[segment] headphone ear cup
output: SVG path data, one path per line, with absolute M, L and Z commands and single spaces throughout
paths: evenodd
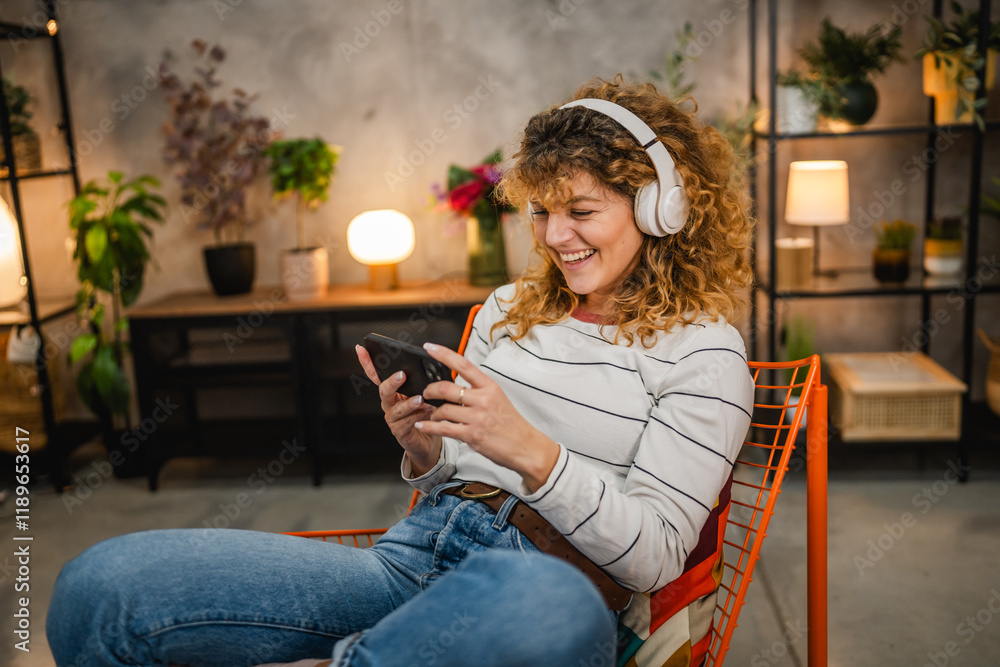
M 663 236 L 667 233 L 659 227 L 657 209 L 659 194 L 659 181 L 653 181 L 640 187 L 636 194 L 634 202 L 634 216 L 635 222 L 639 229 L 646 234 L 653 236 Z

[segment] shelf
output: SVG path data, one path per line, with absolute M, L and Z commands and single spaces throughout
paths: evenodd
M 61 169 L 36 170 L 24 171 L 17 173 L 17 180 L 23 180 L 68 175 L 74 175 L 74 170 L 67 168 L 59 168 Z M 0 169 L 0 182 L 5 182 L 11 180 L 8 174 L 7 167 Z
M 971 123 L 956 123 L 944 125 L 912 125 L 890 126 L 860 126 L 856 128 L 844 131 L 821 130 L 803 133 L 777 133 L 772 137 L 777 141 L 792 140 L 808 138 L 829 138 L 862 137 L 894 135 L 911 135 L 928 134 L 946 131 L 965 131 L 974 129 L 975 125 Z M 992 120 L 985 123 L 987 131 L 1000 129 L 1000 120 Z M 772 136 L 768 132 L 755 132 L 754 137 L 761 140 L 766 140 Z
M 51 36 L 45 26 L 34 26 L 0 21 L 0 38 L 7 40 L 50 38 Z
M 75 312 L 75 297 L 57 297 L 55 298 L 39 298 L 37 301 L 40 323 L 44 324 L 58 317 Z M 28 325 L 31 321 L 26 303 L 23 312 L 20 308 L 0 310 L 0 326 Z
M 885 284 L 876 281 L 870 268 L 860 269 L 846 269 L 838 271 L 835 277 L 825 276 L 815 276 L 811 283 L 788 290 L 777 291 L 774 296 L 778 299 L 809 297 L 809 298 L 867 296 L 887 296 L 960 293 L 966 291 L 966 281 L 963 274 L 952 277 L 923 276 L 920 270 L 911 267 L 911 276 L 905 283 Z M 979 288 L 977 283 L 976 293 L 993 293 L 1000 292 L 1000 274 L 995 274 Z M 760 289 L 769 293 L 768 285 L 763 281 Z

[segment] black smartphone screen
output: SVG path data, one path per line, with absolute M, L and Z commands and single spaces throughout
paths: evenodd
M 364 343 L 380 380 L 383 381 L 398 371 L 403 371 L 406 379 L 397 392 L 407 396 L 419 396 L 430 383 L 452 379 L 451 370 L 442 363 L 432 358 L 423 348 L 375 333 L 365 335 Z M 439 406 L 445 402 L 440 399 L 433 399 L 426 402 Z

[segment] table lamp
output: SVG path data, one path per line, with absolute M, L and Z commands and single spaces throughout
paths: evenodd
M 26 294 L 26 281 L 21 260 L 18 228 L 12 213 L 4 200 L 0 197 L 0 307 L 9 307 L 20 303 Z
M 819 267 L 819 227 L 849 223 L 849 188 L 847 163 L 839 160 L 819 160 L 815 161 L 795 161 L 790 164 L 785 211 L 785 219 L 789 224 L 813 226 L 813 275 L 836 275 L 836 272 L 820 272 Z
M 349 224 L 347 232 L 348 249 L 354 259 L 369 266 L 370 288 L 376 291 L 393 290 L 398 285 L 396 265 L 412 253 L 415 243 L 414 227 L 411 220 L 401 212 L 389 209 L 368 211 L 357 216 Z

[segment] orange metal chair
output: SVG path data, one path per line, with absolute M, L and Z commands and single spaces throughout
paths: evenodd
M 751 428 L 740 455 L 734 477 L 723 549 L 724 567 L 706 667 L 718 667 L 722 665 L 744 601 L 802 422 L 806 423 L 807 500 L 807 560 L 808 664 L 812 667 L 827 667 L 827 391 L 820 381 L 820 362 L 817 354 L 803 360 L 784 362 L 748 362 L 755 384 L 755 400 Z M 294 532 L 289 535 L 337 541 L 359 547 L 371 546 L 387 529 Z M 468 318 L 459 351 L 463 352 L 470 334 L 473 319 L 480 306 L 476 306 Z M 419 494 L 415 490 L 408 509 L 416 504 Z M 783 376 L 790 378 L 786 382 L 775 379 Z

